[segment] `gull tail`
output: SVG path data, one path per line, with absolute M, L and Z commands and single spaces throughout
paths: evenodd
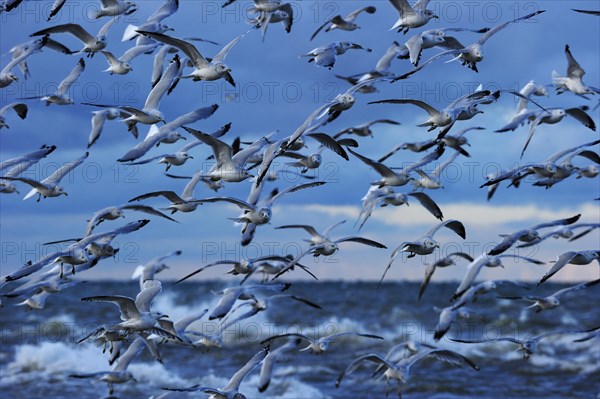
M 28 194 L 22 199 L 25 200 L 26 200 L 34 196 L 37 192 L 38 191 L 34 188 L 32 189 L 28 192 Z

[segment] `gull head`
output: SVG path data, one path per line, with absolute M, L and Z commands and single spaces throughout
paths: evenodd
M 429 239 L 425 239 L 427 240 L 424 240 L 423 244 L 426 249 L 430 249 L 432 250 L 436 248 L 439 248 L 440 244 L 436 241 Z
M 321 163 L 322 162 L 322 158 L 321 155 L 317 153 L 318 154 L 314 154 L 310 155 L 309 160 L 312 165 L 316 165 L 317 168 Z
M 232 399 L 247 399 L 247 397 L 241 393 L 238 392 L 233 395 Z
M 156 32 L 160 33 L 164 33 L 170 31 L 174 31 L 174 29 L 164 24 L 158 24 L 157 27 Z
M 548 298 L 547 299 L 548 304 L 552 306 L 553 307 L 558 307 L 560 304 L 559 298 L 552 296 Z
M 11 193 L 15 193 L 19 194 L 19 192 L 16 187 L 16 186 L 10 183 L 6 182 L 0 182 L 0 193 L 4 193 L 7 194 Z
M 544 166 L 545 171 L 552 175 L 553 175 L 557 172 L 557 168 L 555 164 L 553 163 L 546 163 Z
M 353 95 L 348 93 L 345 93 L 338 96 L 337 99 L 342 107 L 345 109 L 352 107 L 356 100 L 354 96 Z
M 423 15 L 427 20 L 429 20 L 433 18 L 435 19 L 439 19 L 439 15 L 438 17 L 433 11 L 429 10 L 424 10 Z
M 136 4 L 132 2 L 125 2 L 125 10 L 126 10 L 124 14 L 127 15 L 129 15 L 137 11 L 137 9 L 138 9 Z
M 484 57 L 485 53 L 483 48 L 480 44 L 476 44 L 471 47 L 471 48 L 470 54 L 472 61 L 477 62 L 481 61 Z
M 221 75 L 226 73 L 231 72 L 231 68 L 229 68 L 226 64 L 222 63 L 216 63 L 214 67 L 216 72 Z
M 58 185 L 54 187 L 53 192 L 53 196 L 58 196 L 63 195 L 68 196 L 68 193 L 64 190 L 65 189 L 61 186 Z
M 105 217 L 106 219 L 113 220 L 123 217 L 124 218 L 125 216 L 123 212 L 120 208 L 116 207 L 114 208 L 112 208 Z
M 271 218 L 272 214 L 271 210 L 268 208 L 264 208 L 260 209 L 257 215 L 257 224 L 264 224 L 268 222 Z

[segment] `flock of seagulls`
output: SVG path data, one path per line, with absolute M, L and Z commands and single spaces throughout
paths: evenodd
M 375 125 L 397 126 L 402 122 L 388 119 L 376 119 L 327 135 L 327 125 L 352 107 L 366 93 L 376 93 L 378 85 L 411 78 L 425 67 L 445 69 L 439 60 L 459 61 L 475 72 L 485 56 L 483 47 L 490 38 L 511 25 L 533 18 L 545 18 L 542 10 L 486 28 L 453 27 L 415 31 L 440 17 L 428 8 L 429 0 L 419 0 L 412 6 L 405 0 L 390 0 L 391 5 L 368 6 L 324 20 L 309 39 L 324 38 L 328 32 L 358 30 L 357 20 L 386 8 L 397 11 L 400 17 L 390 30 L 415 33 L 401 46 L 401 34 L 371 70 L 347 77 L 337 76 L 353 86 L 318 107 L 287 138 L 271 132 L 251 142 L 231 138 L 229 123 L 210 135 L 188 126 L 211 117 L 223 104 L 205 105 L 173 119 L 161 112 L 161 100 L 189 79 L 202 88 L 203 81 L 224 80 L 233 87 L 237 86 L 225 57 L 242 41 L 253 40 L 254 30 L 260 30 L 264 41 L 268 24 L 283 22 L 288 34 L 292 28 L 293 8 L 279 1 L 254 0 L 252 28 L 230 40 L 214 57 L 205 57 L 193 42 L 212 42 L 198 38 L 178 38 L 163 21 L 178 12 L 179 0 L 166 0 L 143 24 L 124 28 L 123 41 L 131 41 L 131 47 L 118 58 L 112 53 L 108 33 L 119 28 L 119 18 L 148 5 L 118 0 L 102 0 L 91 18 L 107 21 L 95 35 L 76 23 L 54 25 L 30 34 L 35 39 L 17 45 L 10 51 L 12 58 L 0 72 L 0 88 L 6 88 L 18 81 L 17 67 L 25 80 L 33 78 L 26 63 L 46 48 L 80 57 L 54 93 L 20 99 L 0 108 L 0 128 L 15 124 L 11 110 L 21 119 L 27 118 L 31 100 L 37 99 L 57 107 L 74 103 L 69 90 L 86 70 L 86 63 L 97 62 L 96 53 L 101 53 L 109 64 L 106 72 L 116 75 L 135 73 L 132 64 L 154 56 L 151 89 L 143 106 L 85 103 L 93 109 L 87 151 L 40 181 L 22 176 L 26 170 L 61 150 L 51 144 L 0 163 L 0 193 L 17 195 L 23 186 L 32 187 L 23 199 L 37 196 L 37 201 L 68 195 L 60 181 L 87 160 L 107 121 L 120 120 L 137 140 L 141 124 L 149 127 L 146 136 L 116 161 L 128 165 L 166 164 L 166 172 L 201 157 L 199 149 L 206 148 L 212 167 L 195 172 L 180 193 L 163 189 L 156 181 L 156 191 L 137 194 L 125 204 L 107 206 L 92 213 L 82 229 L 82 237 L 52 242 L 70 244 L 65 248 L 30 261 L 0 279 L 1 297 L 18 298 L 25 307 L 42 310 L 49 296 L 79 283 L 74 277 L 118 253 L 111 243 L 117 236 L 148 228 L 149 218 L 111 227 L 134 210 L 178 224 L 174 217 L 226 203 L 239 207 L 240 215 L 230 218 L 241 227 L 240 245 L 246 246 L 255 238 L 257 227 L 270 224 L 279 199 L 302 190 L 317 191 L 326 181 L 308 181 L 267 192 L 266 185 L 281 176 L 273 161 L 279 157 L 291 158 L 298 177 L 313 180 L 307 171 L 321 167 L 323 152 L 327 149 L 359 168 L 364 164 L 375 171 L 379 178 L 369 184 L 356 225 L 359 231 L 377 207 L 408 205 L 414 198 L 439 222 L 414 241 L 403 241 L 392 250 L 379 284 L 397 258 L 439 254 L 441 243 L 436 239 L 445 228 L 466 240 L 468 228 L 459 220 L 447 219 L 428 191 L 443 188 L 443 169 L 461 157 L 471 157 L 466 132 L 486 130 L 480 126 L 467 127 L 454 134 L 449 133 L 455 124 L 461 124 L 482 114 L 481 106 L 494 104 L 506 92 L 519 99 L 515 116 L 496 132 L 515 131 L 528 122 L 529 132 L 521 157 L 536 131 L 570 116 L 592 131 L 597 129 L 586 104 L 568 108 L 546 107 L 531 98 L 548 96 L 552 87 L 559 94 L 587 101 L 600 91 L 583 83 L 584 71 L 567 44 L 564 49 L 567 65 L 565 76 L 552 71 L 550 86 L 531 81 L 517 93 L 507 89 L 492 91 L 481 86 L 440 110 L 418 98 L 380 99 L 368 104 L 408 104 L 426 111 L 429 118 L 417 126 L 438 131 L 436 137 L 420 142 L 402 142 L 382 156 L 363 155 L 359 141 L 374 136 Z M 73 374 L 72 378 L 91 378 L 108 384 L 111 396 L 117 383 L 136 382 L 128 367 L 146 347 L 158 362 L 162 344 L 206 349 L 226 346 L 221 335 L 227 327 L 274 307 L 299 305 L 321 310 L 321 305 L 293 293 L 292 284 L 278 281 L 299 268 L 317 280 L 319 273 L 300 263 L 308 256 L 332 256 L 342 243 L 359 244 L 386 251 L 385 244 L 358 235 L 332 239 L 330 233 L 345 220 L 323 229 L 299 223 L 274 227 L 287 235 L 302 229 L 308 236 L 305 247 L 298 254 L 272 254 L 251 259 L 223 259 L 203 266 L 177 281 L 188 280 L 208 268 L 229 264 L 234 285 L 216 293 L 220 298 L 216 305 L 174 322 L 166 314 L 153 309 L 153 301 L 163 290 L 157 275 L 168 267 L 168 259 L 183 253 L 178 249 L 138 267 L 133 275 L 141 284 L 135 299 L 115 293 L 82 298 L 93 309 L 98 301 L 116 304 L 120 312 L 79 342 L 93 341 L 109 347 L 111 370 L 92 374 Z M 539 289 L 511 280 L 476 281 L 482 268 L 503 267 L 502 259 L 509 258 L 540 265 L 547 262 L 506 252 L 511 249 L 543 244 L 551 238 L 575 241 L 600 227 L 600 223 L 578 223 L 579 215 L 541 223 L 502 235 L 498 243 L 479 255 L 456 251 L 427 264 L 417 298 L 422 299 L 436 269 L 467 262 L 465 274 L 446 307 L 441 308 L 433 339 L 438 342 L 477 298 L 507 284 L 520 293 L 501 298 L 534 303 L 525 309 L 549 311 L 559 306 L 561 299 L 597 285 L 598 279 L 559 290 L 549 295 L 535 293 Z M 345 331 L 315 338 L 300 333 L 275 335 L 263 340 L 257 350 L 224 387 L 163 387 L 172 391 L 202 391 L 214 398 L 243 398 L 241 382 L 260 365 L 259 392 L 267 391 L 278 359 L 297 350 L 325 355 L 331 342 L 344 346 L 344 336 L 384 340 L 375 332 Z M 571 176 L 596 179 L 600 171 L 599 139 L 564 149 L 539 163 L 524 164 L 489 177 L 480 187 L 487 187 L 489 201 L 504 180 L 517 188 L 526 176 L 535 178 L 535 184 L 549 188 Z M 365 353 L 341 368 L 336 387 L 365 364 L 377 365 L 372 376 L 398 382 L 398 397 L 409 377 L 411 368 L 426 358 L 479 370 L 478 364 L 458 352 L 423 342 L 392 346 L 387 354 Z M 597 337 L 597 325 L 578 330 L 545 332 L 525 339 L 510 337 L 472 339 L 450 338 L 465 345 L 505 341 L 517 344 L 525 359 L 533 355 L 540 340 L 555 335 L 575 335 L 576 342 Z M 368 47 L 349 41 L 338 41 L 321 45 L 301 56 L 320 67 L 333 68 L 339 56 L 352 49 L 371 51 Z M 569 265 L 600 264 L 600 249 L 580 249 L 558 254 L 553 265 L 539 280 L 539 286 Z M 215 191 L 250 179 L 252 185 L 246 200 L 227 195 L 203 196 L 196 194 L 198 182 Z M 424 153 L 422 159 L 397 169 L 387 162 L 402 151 Z M 210 336 L 191 327 L 205 316 L 221 323 L 220 329 Z M 175 151 L 146 156 L 160 144 L 162 148 L 188 138 L 189 142 Z M 67 34 L 76 37 L 84 47 L 73 52 L 59 42 Z M 465 47 L 454 35 L 463 32 L 478 33 L 480 38 Z M 409 59 L 408 73 L 392 72 L 393 59 Z M 57 17 L 66 0 L 55 0 L 47 20 Z M 23 0 L 5 0 L 1 10 L 7 13 L 17 8 Z M 162 209 L 138 202 L 159 198 L 168 200 Z M 444 50 L 421 63 L 422 51 L 435 48 Z M 244 283 L 255 274 L 263 274 L 262 281 L 250 286 Z M 599 15 L 597 11 L 576 10 L 584 19 Z M 314 153 L 302 153 L 310 142 L 320 145 Z M 433 173 L 425 173 L 424 166 L 441 161 Z M 593 161 L 588 167 L 574 161 Z

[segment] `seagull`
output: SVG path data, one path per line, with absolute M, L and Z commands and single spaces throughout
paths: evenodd
M 146 344 L 142 337 L 137 337 L 129 346 L 125 352 L 120 356 L 118 361 L 111 371 L 107 371 L 88 374 L 72 374 L 68 377 L 75 378 L 95 378 L 99 381 L 106 382 L 109 388 L 109 395 L 113 395 L 114 391 L 114 384 L 120 384 L 132 381 L 136 382 L 137 381 L 131 372 L 126 370 L 132 361 L 134 359 L 142 352 Z
M 209 320 L 220 319 L 226 316 L 232 308 L 237 299 L 242 299 L 240 300 L 256 299 L 255 292 L 265 290 L 279 292 L 287 290 L 291 284 L 287 283 L 282 284 L 258 285 L 247 286 L 230 287 L 216 293 L 222 297 L 209 316 Z
M 163 115 L 158 108 L 163 96 L 171 85 L 179 68 L 180 62 L 178 55 L 175 56 L 162 76 L 160 80 L 151 90 L 145 102 L 144 106 L 141 110 L 135 107 L 129 106 L 104 105 L 91 103 L 83 103 L 81 104 L 107 108 L 117 108 L 131 115 L 123 120 L 128 126 L 128 130 L 137 138 L 137 123 L 147 124 L 151 125 L 160 122 L 164 122 Z
M 566 91 L 570 91 L 575 94 L 582 96 L 586 94 L 600 94 L 600 89 L 587 86 L 583 84 L 582 79 L 585 74 L 584 70 L 574 58 L 571 53 L 569 45 L 565 45 L 565 55 L 568 61 L 567 74 L 566 78 L 561 76 L 555 71 L 552 72 L 552 81 L 558 94 L 562 94 Z
M 138 220 L 116 229 L 102 233 L 96 233 L 79 240 L 73 240 L 76 242 L 63 250 L 51 253 L 42 257 L 35 262 L 28 262 L 23 266 L 12 273 L 6 276 L 0 278 L 0 287 L 5 282 L 13 281 L 31 275 L 44 267 L 58 262 L 71 264 L 74 272 L 76 269 L 75 265 L 89 264 L 90 258 L 86 251 L 88 247 L 97 241 L 109 242 L 118 235 L 123 234 L 127 234 L 138 230 L 147 224 L 150 220 Z M 63 275 L 61 267 L 61 277 Z M 64 242 L 64 240 L 56 242 Z
M 345 337 L 352 336 L 383 340 L 384 338 L 380 336 L 372 334 L 352 332 L 342 332 L 340 333 L 336 333 L 316 339 L 312 339 L 305 335 L 297 333 L 287 333 L 273 336 L 261 341 L 261 345 L 269 344 L 274 340 L 281 338 L 292 337 L 296 337 L 309 342 L 308 346 L 299 351 L 308 351 L 314 354 L 323 354 L 328 348 L 331 343 L 337 342 L 340 338 Z
M 97 226 L 104 221 L 109 220 L 115 220 L 122 217 L 125 218 L 124 211 L 127 210 L 137 211 L 152 215 L 161 217 L 174 222 L 178 222 L 176 220 L 149 206 L 132 204 L 122 204 L 124 205 L 112 206 L 107 207 L 95 212 L 88 221 L 84 236 L 90 235 L 94 229 Z
M 417 199 L 420 204 L 437 219 L 443 221 L 443 213 L 439 207 L 427 194 L 419 192 L 403 193 L 397 193 L 390 187 L 385 186 L 383 187 L 371 186 L 366 195 L 362 198 L 363 204 L 356 223 L 359 224 L 359 230 L 363 227 L 375 208 L 378 204 L 383 208 L 389 205 L 396 206 L 400 206 L 405 204 L 409 207 L 408 198 L 409 196 Z
M 500 297 L 504 299 L 521 299 L 530 301 L 534 303 L 524 309 L 529 309 L 533 308 L 538 313 L 544 310 L 554 309 L 561 304 L 559 297 L 568 293 L 594 286 L 600 283 L 600 278 L 592 281 L 582 283 L 572 286 L 564 288 L 544 297 L 534 296 Z
M 46 45 L 43 47 L 48 48 L 61 53 L 70 55 L 76 53 L 68 48 L 62 44 L 48 37 L 45 37 Z M 23 54 L 29 49 L 31 45 L 35 44 L 35 41 L 28 41 L 28 42 L 16 45 L 17 46 L 12 47 L 9 51 L 13 59 L 19 57 Z M 19 64 L 19 67 L 23 75 L 24 79 L 28 79 L 30 76 L 29 68 L 26 60 L 22 60 Z
M 570 251 L 562 254 L 558 256 L 554 264 L 550 270 L 544 275 L 538 284 L 539 285 L 543 283 L 555 274 L 567 264 L 584 265 L 591 264 L 595 259 L 600 266 L 600 250 L 586 250 L 584 251 Z
M 574 11 L 580 13 L 588 14 L 589 15 L 600 16 L 600 11 L 592 10 L 587 10 L 575 9 L 571 9 Z
M 363 12 L 370 14 L 374 14 L 376 11 L 376 7 L 372 6 L 368 6 L 356 10 L 352 12 L 345 17 L 343 17 L 339 14 L 329 19 L 314 32 L 311 36 L 310 40 L 312 41 L 322 29 L 326 27 L 325 32 L 328 32 L 332 30 L 337 29 L 348 31 L 353 31 L 360 28 L 355 22 L 356 18 Z
M 216 138 L 206 134 L 199 132 L 194 136 L 206 144 L 210 146 L 213 152 L 216 162 L 210 170 L 204 176 L 216 181 L 221 180 L 227 182 L 240 182 L 252 176 L 244 166 L 250 157 L 261 150 L 269 141 L 267 137 L 263 137 L 242 150 L 234 154 L 231 146 Z
M 49 39 L 48 36 L 44 36 L 44 37 L 40 39 L 35 41 L 24 51 L 18 57 L 14 57 L 0 72 L 0 88 L 4 88 L 8 86 L 14 82 L 18 81 L 17 76 L 11 72 L 15 67 L 19 65 L 23 62 L 30 56 L 40 51 L 47 43 Z
M 591 330 L 571 330 L 567 331 L 553 331 L 531 336 L 525 339 L 519 339 L 511 337 L 500 337 L 491 339 L 473 340 L 467 340 L 452 338 L 449 339 L 455 342 L 476 344 L 481 343 L 505 341 L 511 342 L 516 344 L 520 347 L 517 349 L 521 351 L 525 360 L 529 359 L 530 356 L 536 352 L 538 344 L 541 340 L 552 335 L 573 334 L 577 334 L 589 332 Z
M 160 196 L 164 197 L 171 202 L 171 205 L 164 210 L 170 210 L 172 214 L 173 214 L 179 211 L 187 213 L 195 211 L 197 207 L 202 204 L 198 200 L 194 198 L 194 191 L 198 182 L 202 180 L 203 176 L 201 171 L 197 171 L 185 187 L 181 195 L 179 195 L 172 191 L 167 191 L 165 190 L 152 192 L 136 196 L 128 201 L 131 202 Z
M 432 57 L 412 70 L 402 75 L 396 77 L 393 81 L 405 79 L 417 72 L 439 58 L 449 55 L 457 56 L 450 61 L 461 60 L 462 64 L 467 66 L 474 71 L 478 73 L 477 64 L 484 59 L 485 51 L 484 53 L 483 45 L 494 35 L 511 24 L 526 20 L 545 12 L 545 10 L 539 10 L 522 17 L 500 24 L 488 30 L 480 37 L 478 41 L 462 48 L 455 48 L 440 53 Z
M 188 328 L 191 324 L 200 319 L 210 310 L 208 309 L 204 309 L 198 312 L 192 313 L 174 322 L 170 320 L 160 319 L 158 321 L 159 326 L 164 330 L 180 338 L 180 340 L 174 340 L 158 336 L 149 336 L 149 339 L 161 338 L 161 343 L 166 342 L 181 345 L 194 345 L 192 339 L 188 336 L 196 332 Z
M 366 123 L 347 128 L 342 130 L 338 132 L 332 137 L 336 139 L 345 134 L 350 135 L 355 135 L 361 137 L 374 137 L 370 126 L 377 124 L 399 125 L 402 124 L 394 120 L 384 119 L 377 119 Z
M 14 185 L 6 181 L 2 181 L 2 177 L 17 177 L 29 168 L 37 163 L 51 153 L 56 149 L 55 145 L 50 146 L 42 145 L 39 149 L 30 153 L 0 162 L 0 172 L 3 172 L 0 176 L 0 193 L 18 193 L 18 191 Z M 8 171 L 4 173 L 4 169 L 8 169 Z
M 171 144 L 181 139 L 185 140 L 187 139 L 175 130 L 181 127 L 209 117 L 220 107 L 216 104 L 211 105 L 211 106 L 200 108 L 186 114 L 182 115 L 168 123 L 159 127 L 156 124 L 151 126 L 144 140 L 138 144 L 117 160 L 119 162 L 131 162 L 143 156 L 156 145 L 163 143 Z M 184 127 L 185 130 L 200 140 L 200 135 L 204 135 L 212 138 L 213 137 Z
M 127 16 L 137 11 L 137 6 L 134 2 L 119 0 L 100 0 L 100 9 L 92 11 L 89 16 L 93 19 L 98 19 L 103 17 L 123 15 Z
M 85 63 L 82 57 L 67 77 L 60 83 L 55 93 L 49 95 L 25 97 L 20 99 L 39 99 L 46 102 L 46 107 L 51 104 L 66 105 L 74 104 L 73 99 L 69 95 L 69 90 L 74 83 L 78 80 L 85 68 Z
M 101 110 L 92 112 L 93 116 L 91 120 L 92 128 L 88 139 L 87 148 L 89 149 L 99 138 L 102 132 L 106 120 L 113 120 L 118 118 L 125 119 L 131 116 L 131 114 L 120 109 L 116 107 L 112 107 Z M 132 130 L 132 134 L 137 138 L 137 130 Z
M 384 54 L 378 61 L 375 66 L 374 70 L 364 73 L 347 76 L 334 75 L 338 78 L 346 81 L 352 85 L 356 85 L 365 81 L 380 77 L 390 77 L 394 74 L 390 71 L 391 63 L 401 52 L 401 47 L 398 42 L 394 41 Z M 361 93 L 373 93 L 378 91 L 375 86 L 369 84 L 360 87 L 358 91 Z
M 235 88 L 235 83 L 230 73 L 231 69 L 224 63 L 229 52 L 250 30 L 236 37 L 230 42 L 216 55 L 209 61 L 202 55 L 194 45 L 184 40 L 158 33 L 140 30 L 138 32 L 153 39 L 177 48 L 181 50 L 189 59 L 193 65 L 194 69 L 191 75 L 183 76 L 185 78 L 191 78 L 195 81 L 205 80 L 206 81 L 213 81 L 223 78 Z
M 133 69 L 130 63 L 133 59 L 144 53 L 152 52 L 157 46 L 156 44 L 149 44 L 147 45 L 135 46 L 127 50 L 121 57 L 117 58 L 110 52 L 102 50 L 99 52 L 106 57 L 109 67 L 104 71 L 112 74 L 124 75 L 134 70 Z
M 269 24 L 282 22 L 287 33 L 290 33 L 293 23 L 294 16 L 292 4 L 288 3 L 281 4 L 279 1 L 264 1 L 258 0 L 250 10 L 258 13 L 258 16 L 248 22 L 255 24 L 256 27 L 261 29 L 262 40 L 264 42 Z
M 479 368 L 474 362 L 462 355 L 451 350 L 439 348 L 432 348 L 425 350 L 407 358 L 401 359 L 398 363 L 393 363 L 378 354 L 372 353 L 367 354 L 354 359 L 338 377 L 336 381 L 336 388 L 339 388 L 344 377 L 354 371 L 365 361 L 371 362 L 384 367 L 383 375 L 386 379 L 386 397 L 388 396 L 389 380 L 397 380 L 398 384 L 398 397 L 401 398 L 401 383 L 406 383 L 410 375 L 410 368 L 416 363 L 424 358 L 431 357 L 459 367 L 467 365 L 475 370 L 479 370 Z
M 259 266 L 261 262 L 268 261 L 276 261 L 287 262 L 293 259 L 291 258 L 278 255 L 267 255 L 254 258 L 250 258 L 238 260 L 222 260 L 211 263 L 201 267 L 190 273 L 184 277 L 176 281 L 175 284 L 182 282 L 207 269 L 215 266 L 224 265 L 232 265 L 232 269 L 227 273 L 235 275 L 240 274 L 245 274 L 247 275 L 253 272 Z
M 416 169 L 415 171 L 420 177 L 411 181 L 413 185 L 415 190 L 424 189 L 438 189 L 444 187 L 441 182 L 442 173 L 449 165 L 453 163 L 460 154 L 459 152 L 455 152 L 454 154 L 445 161 L 437 166 L 431 174 L 431 175 L 420 169 Z
M 138 30 L 148 31 L 162 33 L 173 29 L 162 23 L 163 20 L 177 12 L 179 5 L 179 0 L 166 0 L 142 25 L 137 26 L 130 24 L 126 27 L 121 40 L 126 41 L 136 38 L 136 46 L 154 43 L 154 41 L 146 36 L 138 34 Z
M 548 108 L 542 111 L 537 112 L 533 114 L 534 119 L 530 126 L 528 138 L 521 152 L 521 158 L 526 150 L 539 124 L 556 124 L 563 120 L 565 116 L 569 115 L 585 126 L 593 131 L 596 131 L 596 125 L 592 118 L 585 112 L 589 108 L 586 106 L 581 107 L 563 108 Z
M 304 57 L 309 57 L 308 63 L 315 62 L 316 66 L 326 67 L 329 69 L 333 68 L 336 60 L 336 55 L 341 55 L 351 49 L 359 49 L 371 52 L 372 50 L 357 43 L 342 41 L 337 41 L 318 47 L 301 56 Z
M 470 261 L 466 273 L 458 287 L 456 289 L 452 297 L 452 300 L 458 299 L 462 295 L 471 287 L 475 279 L 483 267 L 503 267 L 501 260 L 503 258 L 512 258 L 516 261 L 521 260 L 538 265 L 544 264 L 545 262 L 530 258 L 518 255 L 506 254 L 492 256 L 488 254 L 482 254 L 474 260 Z
M 274 365 L 284 357 L 284 353 L 293 349 L 297 347 L 302 341 L 301 339 L 294 339 L 296 340 L 291 340 L 277 348 L 269 351 L 269 352 L 262 362 L 259 379 L 258 387 L 258 391 L 262 393 L 269 387 L 273 372 Z
M 348 148 L 351 153 L 364 163 L 374 169 L 383 178 L 370 184 L 377 187 L 392 186 L 402 186 L 407 184 L 414 179 L 410 176 L 410 172 L 430 162 L 437 160 L 442 155 L 444 150 L 440 145 L 436 150 L 427 155 L 420 160 L 403 168 L 399 172 L 395 172 L 390 168 L 381 163 L 363 156 Z
M 488 252 L 488 255 L 497 255 L 502 253 L 509 249 L 514 244 L 518 241 L 528 242 L 539 239 L 540 236 L 537 230 L 548 227 L 569 225 L 578 221 L 581 216 L 582 215 L 578 214 L 570 218 L 554 220 L 554 221 L 537 224 L 526 229 L 520 230 L 511 234 L 501 236 L 503 240 Z
M 73 35 L 84 44 L 84 48 L 79 51 L 88 53 L 88 57 L 92 57 L 94 53 L 103 49 L 106 47 L 107 37 L 108 32 L 117 19 L 112 17 L 108 22 L 104 24 L 98 32 L 96 36 L 94 36 L 87 31 L 78 24 L 72 23 L 57 25 L 33 33 L 29 36 L 44 36 L 59 33 L 67 33 Z
M 420 300 L 430 281 L 437 267 L 443 268 L 457 264 L 453 258 L 462 258 L 472 263 L 473 259 L 469 254 L 462 252 L 453 252 L 442 258 L 432 263 L 426 265 L 425 274 L 424 278 L 421 284 L 419 289 L 418 300 Z
M 456 32 L 467 31 L 477 33 L 484 33 L 490 30 L 488 28 L 478 29 L 480 30 L 461 28 L 439 28 L 437 29 L 427 30 L 420 33 L 416 34 L 407 40 L 404 45 L 404 50 L 400 53 L 399 58 L 408 58 L 412 64 L 416 67 L 421 59 L 422 50 L 434 47 L 441 47 L 447 49 L 465 48 L 455 37 L 447 35 L 446 32 Z
M 466 231 L 464 225 L 460 221 L 453 219 L 449 219 L 434 226 L 418 239 L 412 242 L 403 242 L 392 251 L 389 261 L 379 282 L 378 286 L 380 286 L 387 272 L 398 255 L 403 252 L 409 252 L 408 258 L 411 258 L 417 255 L 427 255 L 433 253 L 436 248 L 439 248 L 440 244 L 432 237 L 436 232 L 443 227 L 450 229 L 462 238 L 466 240 Z
M 419 0 L 411 7 L 407 0 L 390 0 L 391 3 L 398 12 L 400 17 L 390 30 L 398 29 L 398 32 L 402 32 L 405 34 L 412 28 L 418 28 L 428 23 L 433 18 L 438 19 L 440 18 L 431 11 L 427 9 L 428 4 L 430 0 Z
M 162 286 L 159 280 L 146 280 L 144 284 L 143 288 L 134 299 L 124 296 L 98 296 L 81 298 L 82 301 L 95 302 L 108 302 L 113 303 L 119 307 L 121 315 L 122 322 L 115 325 L 105 327 L 108 331 L 116 330 L 120 330 L 128 332 L 139 332 L 144 331 L 173 339 L 180 340 L 177 336 L 170 333 L 156 326 L 158 320 L 167 316 L 159 312 L 149 310 L 154 299 L 162 290 Z
M 33 187 L 33 189 L 22 199 L 25 200 L 33 196 L 37 193 L 38 197 L 37 201 L 38 203 L 43 196 L 44 198 L 51 197 L 57 197 L 61 195 L 69 195 L 64 191 L 63 187 L 58 184 L 60 180 L 82 163 L 89 155 L 88 151 L 84 155 L 70 162 L 63 165 L 52 174 L 40 182 L 32 179 L 16 177 L 3 177 L 4 180 L 16 181 L 20 181 Z
M 241 369 L 236 372 L 225 387 L 218 389 L 197 385 L 187 388 L 162 388 L 167 390 L 189 392 L 200 390 L 210 395 L 209 399 L 238 399 L 245 398 L 244 394 L 239 393 L 239 388 L 244 378 L 257 366 L 265 359 L 269 352 L 269 347 L 262 349 L 249 360 Z
M 524 248 L 539 244 L 541 242 L 551 237 L 556 239 L 561 238 L 569 239 L 569 242 L 576 240 L 586 235 L 595 229 L 600 228 L 600 223 L 580 223 L 567 226 L 559 226 L 550 232 L 544 235 L 541 235 L 539 239 L 523 244 L 517 246 L 517 248 Z M 585 228 L 585 230 L 575 236 L 574 230 L 578 229 Z
M 154 258 L 142 265 L 138 265 L 134 271 L 132 275 L 131 279 L 139 278 L 140 285 L 140 289 L 143 289 L 143 285 L 146 280 L 154 280 L 154 275 L 170 267 L 163 261 L 168 258 L 181 255 L 182 251 L 177 250 L 158 257 Z
M 330 239 L 328 235 L 331 230 L 346 222 L 344 220 L 326 228 L 322 233 L 317 232 L 315 228 L 309 225 L 287 225 L 276 227 L 276 229 L 281 229 L 298 228 L 303 229 L 312 236 L 308 241 L 311 245 L 295 257 L 292 261 L 288 262 L 285 268 L 275 275 L 273 279 L 278 277 L 294 267 L 300 260 L 303 257 L 309 253 L 312 253 L 314 257 L 323 256 L 330 256 L 339 250 L 338 244 L 345 242 L 353 242 L 381 249 L 386 249 L 387 247 L 379 242 L 362 237 L 356 236 L 349 236 L 334 240 Z

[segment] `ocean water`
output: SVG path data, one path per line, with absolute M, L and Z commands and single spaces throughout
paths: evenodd
M 432 283 L 421 301 L 417 301 L 418 283 L 384 283 L 378 291 L 376 283 L 293 283 L 288 293 L 301 296 L 319 304 L 323 309 L 314 309 L 292 300 L 273 301 L 268 310 L 227 329 L 224 334 L 224 347 L 205 350 L 164 344 L 159 347 L 164 363 L 156 362 L 146 350 L 128 367 L 137 381 L 115 386 L 114 398 L 144 398 L 164 394 L 160 387 L 184 387 L 200 384 L 206 386 L 223 387 L 234 373 L 261 348 L 260 341 L 274 334 L 286 332 L 301 332 L 309 336 L 323 336 L 334 332 L 351 331 L 381 335 L 385 340 L 349 337 L 335 341 L 323 355 L 292 351 L 275 366 L 271 384 L 266 392 L 258 393 L 258 368 L 242 382 L 240 391 L 250 398 L 385 398 L 386 381 L 370 379 L 375 365 L 366 363 L 346 377 L 339 388 L 334 387 L 336 378 L 355 357 L 372 352 L 384 355 L 392 345 L 409 340 L 433 343 L 433 334 L 438 317 L 433 308 L 446 306 L 456 283 Z M 527 303 L 495 298 L 518 293 L 515 288 L 503 287 L 495 293 L 485 295 L 469 306 L 475 314 L 471 318 L 458 321 L 437 345 L 459 352 L 478 364 L 480 371 L 456 367 L 431 359 L 420 361 L 411 368 L 410 377 L 402 387 L 403 398 L 598 398 L 600 391 L 600 338 L 573 344 L 580 335 L 567 334 L 548 337 L 541 341 L 536 352 L 526 361 L 514 344 L 504 342 L 469 344 L 450 341 L 449 337 L 468 339 L 503 336 L 522 338 L 545 331 L 586 329 L 600 325 L 600 286 L 565 295 L 560 308 L 539 313 L 523 311 Z M 27 311 L 15 301 L 3 300 L 4 308 L 0 310 L 0 398 L 100 398 L 109 395 L 106 383 L 67 377 L 72 373 L 88 373 L 110 370 L 107 352 L 91 343 L 77 345 L 76 341 L 97 326 L 120 321 L 117 308 L 111 304 L 81 302 L 80 297 L 98 295 L 122 295 L 135 296 L 139 288 L 136 282 L 88 282 L 51 296 L 42 311 Z M 177 284 L 163 282 L 163 291 L 155 300 L 152 308 L 168 314 L 174 321 L 191 312 L 213 307 L 219 300 L 213 292 L 227 286 L 224 281 Z M 205 317 L 192 325 L 196 331 L 213 332 L 217 325 Z M 536 290 L 536 294 L 548 294 L 565 286 L 547 282 Z M 203 398 L 206 394 L 171 392 L 166 398 Z M 390 398 L 396 397 L 396 381 L 390 383 Z M 273 343 L 273 349 L 284 342 Z

